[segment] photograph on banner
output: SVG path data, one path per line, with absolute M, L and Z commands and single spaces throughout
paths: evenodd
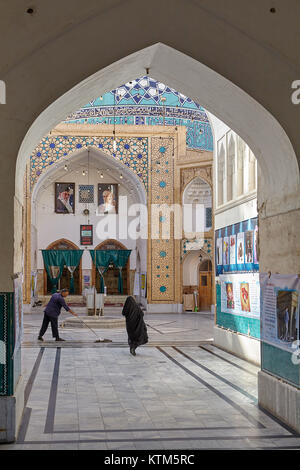
M 249 312 L 251 311 L 250 306 L 250 294 L 249 283 L 247 282 L 242 282 L 240 285 L 240 294 L 241 308 L 243 312 Z
M 300 280 L 298 275 L 281 275 L 277 274 L 273 275 L 269 278 L 268 274 L 261 273 L 260 278 L 262 297 L 262 312 L 261 335 L 263 341 L 285 350 L 294 351 L 293 342 L 300 339 L 299 332 L 300 289 Z
M 224 265 L 228 265 L 229 263 L 229 237 L 224 237 L 223 240 L 223 263 Z
M 222 253 L 222 249 L 223 239 L 221 238 L 217 238 L 216 247 L 216 264 L 218 265 L 222 265 L 223 263 Z
M 230 263 L 231 265 L 235 265 L 236 263 L 236 235 L 231 235 L 230 238 Z
M 246 232 L 245 233 L 245 263 L 253 263 L 253 231 L 248 231 Z
M 243 264 L 244 262 L 244 232 L 241 232 L 237 234 L 237 264 Z
M 233 287 L 233 283 L 231 282 L 227 282 L 225 283 L 226 287 L 227 303 L 227 309 L 234 309 L 234 300 Z
M 229 313 L 243 316 L 259 318 L 260 314 L 260 290 L 259 273 L 240 273 L 238 274 L 224 274 L 220 275 L 221 289 L 221 311 L 225 313 Z

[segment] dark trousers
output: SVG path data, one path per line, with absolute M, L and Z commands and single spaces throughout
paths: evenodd
M 59 338 L 58 327 L 58 318 L 56 317 L 51 317 L 44 313 L 44 316 L 42 326 L 38 336 L 41 336 L 42 337 L 45 333 L 48 327 L 50 321 L 51 324 L 52 334 L 54 338 Z

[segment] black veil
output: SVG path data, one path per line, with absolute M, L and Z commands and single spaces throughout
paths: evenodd
M 125 316 L 126 322 L 126 326 L 128 337 L 128 342 L 129 346 L 135 348 L 139 346 L 148 342 L 148 338 L 146 325 L 143 318 L 144 316 L 143 312 L 136 302 L 132 296 L 128 296 L 126 300 L 122 311 L 122 315 Z

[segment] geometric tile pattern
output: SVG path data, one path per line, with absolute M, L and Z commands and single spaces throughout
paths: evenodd
M 94 186 L 92 185 L 79 185 L 79 203 L 93 203 L 94 201 Z
M 175 297 L 174 246 L 174 228 L 173 230 L 174 217 L 172 213 L 164 210 L 164 206 L 167 208 L 174 203 L 174 176 L 173 139 L 161 138 L 152 138 L 151 145 L 151 189 L 150 202 L 157 205 L 158 211 L 161 207 L 162 212 L 158 214 L 158 222 L 154 228 L 157 233 L 153 233 L 160 239 L 151 238 L 151 277 L 152 301 L 174 301 Z M 153 217 L 151 221 L 153 228 Z
M 205 109 L 183 94 L 149 77 L 143 77 L 127 83 L 91 101 L 84 107 L 68 116 L 64 122 L 83 124 L 89 124 L 148 125 L 186 126 L 186 143 L 189 148 L 213 151 L 213 138 L 210 124 Z
M 116 147 L 113 146 L 113 137 L 109 136 L 105 137 L 101 136 L 73 136 L 69 135 L 63 136 L 59 136 L 47 135 L 35 149 L 31 156 L 31 189 L 37 181 L 40 175 L 46 171 L 50 166 L 62 158 L 67 158 L 77 151 L 83 148 L 94 147 L 101 150 L 117 160 L 132 170 L 141 180 L 147 191 L 148 185 L 148 137 L 116 137 Z

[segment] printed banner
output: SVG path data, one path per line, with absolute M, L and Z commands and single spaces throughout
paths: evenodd
M 287 275 L 273 274 L 269 277 L 266 273 L 260 273 L 261 297 L 261 337 L 262 341 L 288 351 L 296 350 L 293 347 L 293 342 L 299 339 L 299 318 L 300 296 L 300 279 L 298 275 Z
M 259 273 L 240 273 L 238 274 L 226 274 L 220 275 L 221 289 L 221 311 L 225 313 L 236 314 L 236 315 L 259 318 L 260 316 L 260 288 Z
M 259 271 L 258 250 L 258 227 L 257 218 L 253 218 L 242 222 L 222 228 L 215 232 L 216 244 L 216 276 L 228 272 L 239 272 L 243 271 L 248 272 Z

